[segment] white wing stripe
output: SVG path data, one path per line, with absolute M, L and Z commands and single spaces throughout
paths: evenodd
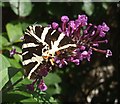
M 21 63 L 24 65 L 28 65 L 29 63 L 36 62 L 37 61 L 35 57 L 30 58 L 32 59 L 25 60 Z
M 33 53 L 33 54 L 35 57 L 30 58 L 32 59 L 25 60 L 22 62 L 24 66 L 25 65 L 26 65 L 32 62 L 36 62 L 37 60 L 38 63 L 42 63 L 43 59 L 43 57 L 41 56 L 39 56 Z
M 28 32 L 25 32 L 25 34 L 31 36 Z M 28 31 L 27 29 L 26 31 Z
M 63 33 L 61 33 L 57 40 L 53 43 L 55 44 L 51 44 L 52 48 L 53 49 L 58 48 L 58 46 L 61 40 L 64 38 L 65 34 Z
M 22 56 L 28 53 L 30 51 L 25 51 L 27 52 L 22 53 Z
M 76 44 L 68 44 L 63 46 L 59 48 L 57 48 L 59 49 L 55 51 L 57 51 L 68 48 L 69 47 L 77 47 Z
M 50 34 L 53 35 L 56 31 L 57 30 L 52 30 L 54 31 Z
M 42 62 L 43 61 L 43 57 L 41 57 L 35 54 L 32 54 L 36 57 L 34 57 L 37 62 L 38 62 L 38 64 L 34 66 L 34 67 L 30 72 L 28 76 L 28 79 L 30 79 L 30 77 L 32 74 Z
M 38 40 L 39 43 L 43 43 L 43 45 L 44 45 L 48 44 L 39 38 L 39 37 L 34 34 L 32 30 L 29 31 L 28 29 L 27 32 L 37 40 Z M 30 26 L 29 26 L 30 28 L 32 27 Z
M 22 47 L 22 49 L 25 48 L 31 47 L 35 47 L 39 46 L 39 44 L 31 43 L 25 43 L 27 44 L 24 43 Z
M 44 41 L 47 34 L 50 28 L 51 27 L 45 27 L 41 35 L 41 40 Z
M 40 64 L 39 62 L 38 64 L 34 66 L 34 67 L 30 72 L 28 76 L 28 78 L 29 80 L 32 74 L 37 68 Z

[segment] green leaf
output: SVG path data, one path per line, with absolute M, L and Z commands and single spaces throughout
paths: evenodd
M 20 23 L 16 24 L 12 25 L 14 24 L 9 23 L 6 25 L 6 29 L 8 34 L 9 39 L 11 43 L 18 42 L 20 41 L 20 37 L 23 35 L 22 28 Z
M 15 86 L 18 88 L 18 87 L 24 88 L 24 86 L 28 85 L 26 84 L 31 84 L 33 82 L 27 78 L 25 78 Z M 22 86 L 23 87 L 21 87 L 21 86 Z
M 60 83 L 61 81 L 61 79 L 57 74 L 53 73 L 49 73 L 44 79 L 46 84 L 48 85 L 52 85 L 56 83 Z
M 22 68 L 22 67 L 19 62 L 18 62 L 14 59 L 12 59 L 8 58 L 8 60 L 10 63 L 12 67 L 17 68 Z
M 18 90 L 14 91 L 8 92 L 8 94 L 15 94 L 22 95 L 27 97 L 31 97 L 32 96 L 28 93 L 23 91 L 16 91 Z
M 57 104 L 58 104 L 56 99 L 55 99 L 52 97 L 51 96 L 49 100 L 52 104 L 53 102 Z
M 2 79 L 0 79 L 0 91 L 9 80 L 8 72 L 8 68 L 6 68 L 2 71 L 0 71 L 0 75 L 2 76 Z
M 10 79 L 14 77 L 20 70 L 23 70 L 21 69 L 16 68 L 12 67 L 9 67 L 8 70 L 9 77 Z
M 53 86 L 54 85 L 50 86 L 52 85 L 48 86 L 48 88 L 46 92 L 50 95 L 52 96 L 52 95 L 56 94 L 60 94 L 61 90 L 60 86 L 57 84 L 56 84 Z
M 23 104 L 25 104 L 29 102 L 31 103 L 38 104 L 38 102 L 33 98 L 30 98 L 26 99 L 19 101 Z
M 0 46 L 0 50 L 4 49 L 4 47 L 10 44 L 6 38 L 4 36 L 0 35 L 0 41 L 1 39 L 0 43 L 1 45 Z
M 9 80 L 8 71 L 8 67 L 10 67 L 10 64 L 6 57 L 1 54 L 0 55 L 0 66 L 2 66 L 0 69 L 0 74 L 2 77 L 0 80 L 0 91 L 4 86 Z
M 3 94 L 2 98 L 3 97 L 2 101 L 3 100 L 2 102 L 5 103 L 5 102 L 9 104 L 10 103 L 11 104 L 15 104 L 15 102 L 19 102 L 24 99 L 29 98 L 28 96 L 24 96 L 24 93 L 23 95 L 21 94 L 16 94 L 7 92 L 9 93 L 5 94 L 7 93 Z M 15 92 L 16 92 L 16 91 L 15 90 Z
M 22 71 L 24 70 L 21 68 L 19 69 L 18 68 L 9 67 L 8 73 L 9 73 L 9 78 L 12 84 L 15 84 L 14 86 L 14 91 L 15 89 L 18 89 L 18 88 L 21 89 L 23 91 L 26 90 L 25 85 L 32 83 L 32 81 L 27 78 L 25 78 L 23 79 L 23 72 Z M 16 82 L 17 82 L 17 83 Z M 16 84 L 15 83 L 16 83 Z
M 10 0 L 10 5 L 15 14 L 22 17 L 28 16 L 31 12 L 32 11 L 32 7 L 33 7 L 31 2 L 29 1 L 31 0 L 24 0 L 26 1 L 22 0 L 18 1 L 20 0 Z
M 82 8 L 82 10 L 84 10 L 87 15 L 91 16 L 93 14 L 94 6 L 92 2 L 84 2 L 84 4 Z
M 12 84 L 13 84 L 17 81 L 23 77 L 23 75 L 21 71 L 17 72 L 11 79 Z M 21 68 L 21 70 L 22 70 L 22 69 Z
M 17 62 L 22 61 L 21 58 L 22 60 L 21 55 L 16 54 L 13 56 Z M 14 46 L 17 52 L 21 53 L 22 51 L 22 49 L 16 46 Z
M 23 31 L 25 31 L 28 26 L 31 25 L 31 24 L 24 22 L 21 23 Z
M 10 64 L 8 60 L 4 55 L 0 54 L 0 59 L 1 57 L 0 62 L 0 66 L 2 66 L 2 69 L 0 69 L 1 72 L 2 70 L 7 68 L 10 67 Z

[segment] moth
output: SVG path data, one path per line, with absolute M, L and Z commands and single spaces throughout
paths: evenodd
M 23 59 L 22 63 L 24 67 L 25 71 L 25 75 L 29 78 L 27 79 L 34 79 L 41 76 L 40 75 L 39 72 L 43 69 L 47 67 L 49 67 L 49 70 L 52 70 L 52 66 L 56 65 L 55 64 L 54 60 L 55 56 L 59 56 L 61 52 L 62 53 L 66 52 L 71 48 L 76 47 L 76 44 L 67 36 L 63 33 L 53 29 L 50 27 L 45 27 L 36 24 L 36 25 L 27 26 L 29 27 L 25 30 L 23 43 L 22 48 L 22 59 Z

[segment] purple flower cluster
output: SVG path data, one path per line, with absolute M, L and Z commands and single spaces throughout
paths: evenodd
M 90 61 L 93 51 L 99 52 L 107 55 L 105 57 L 112 56 L 112 52 L 108 49 L 107 50 L 103 50 L 99 49 L 99 45 L 104 43 L 104 44 L 108 43 L 108 40 L 106 38 L 106 34 L 109 30 L 109 28 L 104 21 L 102 24 L 97 26 L 87 22 L 88 18 L 86 15 L 78 15 L 78 18 L 75 20 L 71 20 L 67 17 L 69 16 L 62 16 L 61 19 L 61 25 L 55 22 L 52 23 L 51 27 L 54 29 L 59 30 L 57 31 L 62 32 L 67 36 L 75 43 L 77 47 L 66 57 L 68 55 L 63 55 L 62 59 L 61 57 L 60 59 L 59 56 L 56 56 L 55 58 L 55 62 L 60 68 L 68 64 L 68 62 L 72 62 L 76 64 L 77 65 L 79 65 L 81 61 L 85 60 L 83 59 L 88 59 L 86 60 Z

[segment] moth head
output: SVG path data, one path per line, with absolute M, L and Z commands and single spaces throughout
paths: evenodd
M 52 53 L 48 50 L 44 52 L 43 52 L 42 56 L 45 57 L 43 56 L 48 57 L 54 57 L 54 54 Z
M 48 50 L 44 52 L 43 53 L 42 55 L 45 60 L 49 60 L 52 65 L 54 65 L 54 59 L 55 55 L 54 57 L 55 53 L 55 52 L 50 51 L 52 50 Z

